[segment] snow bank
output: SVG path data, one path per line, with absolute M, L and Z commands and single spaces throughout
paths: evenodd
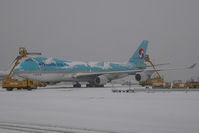
M 0 89 L 0 121 L 22 122 L 27 123 L 47 124 L 63 126 L 75 128 L 88 129 L 111 132 L 112 131 L 116 132 L 129 133 L 135 132 L 138 133 L 152 133 L 156 132 L 167 133 L 188 133 L 186 132 L 197 133 L 199 130 L 199 114 L 198 116 L 199 108 L 198 104 L 199 98 L 199 92 L 163 92 L 147 93 L 143 92 L 131 93 L 112 93 L 110 88 L 80 88 L 76 89 L 72 88 L 61 88 L 51 89 L 43 89 L 31 91 L 18 91 L 8 92 Z

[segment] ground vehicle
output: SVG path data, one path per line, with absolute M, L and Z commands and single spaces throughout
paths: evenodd
M 14 80 L 11 76 L 14 69 L 22 58 L 27 56 L 27 54 L 31 54 L 29 53 L 27 53 L 26 49 L 22 47 L 20 47 L 19 50 L 19 56 L 17 56 L 15 60 L 16 60 L 15 64 L 11 70 L 8 75 L 5 79 L 5 80 L 2 81 L 2 88 L 6 88 L 8 91 L 12 91 L 15 88 L 20 89 L 24 89 L 31 90 L 37 88 L 37 84 L 36 84 L 31 80 L 25 80 L 27 79 L 20 81 L 19 81 L 15 79 Z M 37 54 L 39 53 L 30 53 L 32 54 Z
M 153 77 L 155 78 L 150 78 L 145 81 L 141 81 L 140 80 L 139 85 L 143 86 L 148 85 L 152 86 L 153 83 L 158 83 L 156 82 L 161 83 L 163 83 L 163 79 L 158 77 Z
M 149 78 L 149 79 L 143 82 L 138 83 L 143 86 L 146 85 L 152 85 L 152 88 L 164 88 L 164 87 L 168 88 L 168 84 L 165 84 L 164 86 L 164 80 L 160 75 L 151 61 L 148 54 L 147 56 L 146 54 L 145 59 L 145 61 L 150 63 L 154 70 L 157 75 L 157 77 L 153 78 Z
M 191 81 L 192 82 L 188 82 L 189 86 L 189 88 L 199 88 L 199 82 Z
M 189 87 L 189 83 L 187 82 L 184 83 L 180 80 L 176 80 L 178 81 L 173 81 L 172 89 L 173 88 L 188 88 Z
M 2 81 L 2 88 L 6 88 L 8 90 L 6 91 L 11 91 L 15 88 L 20 89 L 25 89 L 29 90 L 36 89 L 37 88 L 36 84 L 33 84 L 35 83 L 31 80 L 28 80 L 18 81 L 14 79 L 9 79 L 11 80 L 6 80 Z

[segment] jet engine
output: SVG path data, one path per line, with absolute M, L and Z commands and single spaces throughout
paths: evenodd
M 95 80 L 95 84 L 100 85 L 105 85 L 108 81 L 107 77 L 103 75 L 98 76 Z
M 136 81 L 146 81 L 149 77 L 150 79 L 150 76 L 143 72 L 139 72 L 141 73 L 136 73 L 135 77 Z

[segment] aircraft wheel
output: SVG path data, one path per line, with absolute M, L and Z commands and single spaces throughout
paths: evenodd
M 7 91 L 13 91 L 13 88 L 6 88 Z
M 86 87 L 90 87 L 90 84 L 86 84 Z
M 94 87 L 94 85 L 92 84 L 86 84 L 86 87 Z
M 104 85 L 95 85 L 95 87 L 104 87 Z
M 29 87 L 28 86 L 27 90 L 30 91 L 33 89 Z
M 77 83 L 72 86 L 75 88 L 81 88 L 81 84 L 77 82 Z

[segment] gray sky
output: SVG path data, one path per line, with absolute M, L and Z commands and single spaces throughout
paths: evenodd
M 155 63 L 159 63 L 170 62 L 169 67 L 176 67 L 185 66 L 197 62 L 199 63 L 199 56 L 198 52 L 199 48 L 199 0 L 0 0 L 0 69 L 7 69 L 7 68 L 18 53 L 18 47 L 23 46 L 32 51 L 39 51 L 43 53 L 43 56 L 60 58 L 63 59 L 87 61 L 115 61 L 122 62 L 127 61 L 141 42 L 141 41 L 145 39 L 149 40 L 149 47 L 148 52 Z M 186 72 L 180 71 L 164 73 L 167 78 L 180 79 L 184 79 L 188 78 L 192 75 L 197 75 L 199 68 L 197 66 L 194 70 Z

